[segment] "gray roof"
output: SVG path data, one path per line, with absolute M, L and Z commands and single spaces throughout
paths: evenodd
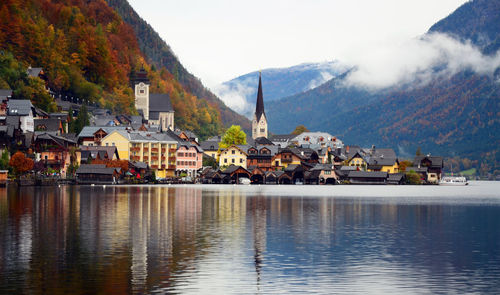
M 118 159 L 119 158 L 117 150 L 118 149 L 114 146 L 87 146 L 81 145 L 80 148 L 83 157 L 84 152 L 88 152 L 94 159 L 98 155 L 102 158 L 108 157 L 106 158 L 111 159 L 112 159 L 114 154 L 116 154 Z
M 27 72 L 28 76 L 33 77 L 38 77 L 42 71 L 44 69 L 40 67 L 36 68 L 31 68 L 31 67 L 27 69 Z
M 102 164 L 83 164 L 77 169 L 76 174 L 100 174 L 111 175 L 118 169 L 111 167 L 107 168 L 106 165 Z
M 34 128 L 37 129 L 41 129 L 45 131 L 59 131 L 60 126 L 61 122 L 59 119 L 34 119 Z M 45 126 L 45 129 L 42 129 L 42 126 Z
M 215 141 L 208 141 L 208 140 L 200 143 L 200 146 L 204 149 L 202 150 L 209 151 L 214 151 L 218 150 L 219 146 L 218 145 L 219 142 Z
M 387 178 L 388 174 L 387 172 L 383 172 L 377 171 L 378 172 L 360 171 L 350 171 L 348 175 L 349 178 Z
M 7 116 L 6 119 L 6 125 L 13 126 L 15 130 L 16 129 L 19 129 L 20 125 L 20 120 L 19 116 Z
M 134 162 L 129 162 L 129 164 L 138 169 L 147 169 L 148 167 L 148 165 L 144 162 L 136 161 L 132 161 Z
M 23 100 L 11 99 L 7 102 L 8 114 L 11 115 L 26 116 L 30 114 L 31 113 L 33 108 L 34 108 L 30 100 Z
M 128 128 L 125 126 L 85 126 L 82 130 L 78 136 L 78 138 L 87 137 L 93 137 L 95 132 L 99 130 L 99 129 L 103 129 L 107 134 L 109 134 L 116 130 L 122 130 L 124 131 Z
M 166 133 L 162 133 L 145 131 L 132 131 L 128 133 L 129 135 L 130 141 L 135 142 L 140 142 L 144 141 L 149 142 L 153 141 L 177 143 L 175 142 L 178 142 Z
M 294 134 L 283 134 L 281 135 L 271 135 L 269 139 L 274 142 L 277 141 L 285 142 L 290 140 L 297 136 Z
M 443 166 L 443 157 L 437 156 L 433 156 L 427 155 L 429 156 L 416 156 L 413 162 L 413 165 L 417 166 L 425 159 L 427 159 L 431 161 L 431 168 L 442 168 Z
M 12 96 L 12 93 L 13 91 L 9 89 L 0 89 L 0 99 L 2 99 L 2 100 Z
M 174 110 L 172 106 L 169 94 L 150 94 L 149 99 L 149 118 L 153 120 L 158 120 L 159 118 L 159 113 L 162 112 L 173 112 Z

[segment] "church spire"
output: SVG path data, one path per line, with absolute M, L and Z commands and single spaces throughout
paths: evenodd
M 259 121 L 261 117 L 264 113 L 265 115 L 264 108 L 263 96 L 262 87 L 261 77 L 261 73 L 259 70 L 259 80 L 257 97 L 256 108 L 255 114 L 258 122 Z

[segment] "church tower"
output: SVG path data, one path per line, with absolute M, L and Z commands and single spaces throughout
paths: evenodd
M 256 108 L 252 123 L 252 138 L 255 139 L 259 137 L 263 137 L 268 138 L 268 125 L 264 109 L 263 94 L 262 90 L 261 73 L 259 73 L 259 80 L 257 97 Z
M 144 119 L 149 120 L 149 90 L 150 82 L 147 77 L 147 73 L 143 67 L 141 70 L 135 74 L 135 77 L 133 82 L 134 86 L 135 100 L 135 107 L 140 114 L 142 112 Z

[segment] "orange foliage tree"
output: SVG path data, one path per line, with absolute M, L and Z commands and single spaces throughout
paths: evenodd
M 9 162 L 9 165 L 13 168 L 16 175 L 17 176 L 21 175 L 33 169 L 34 165 L 34 161 L 31 159 L 26 157 L 24 153 L 17 151 L 11 158 Z

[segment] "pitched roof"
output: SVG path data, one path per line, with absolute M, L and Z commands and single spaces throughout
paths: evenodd
M 232 165 L 231 164 L 228 168 L 221 172 L 224 174 L 231 174 L 238 170 L 238 169 L 242 169 L 249 173 L 250 175 L 251 173 L 249 171 L 244 168 L 240 166 Z
M 285 142 L 289 141 L 297 136 L 294 134 L 283 134 L 281 135 L 271 135 L 269 139 L 273 142 Z
M 61 121 L 58 119 L 34 119 L 34 128 L 37 129 L 42 129 L 45 131 L 59 131 L 61 126 Z M 46 127 L 45 128 L 44 130 L 42 126 Z
M 209 151 L 214 151 L 218 150 L 218 143 L 220 142 L 215 141 L 211 141 L 207 140 L 200 143 L 200 146 L 204 149 L 202 150 Z
M 434 168 L 442 168 L 443 166 L 443 157 L 435 156 L 416 156 L 413 162 L 413 165 L 418 166 L 424 159 L 428 159 L 431 163 L 431 167 Z
M 108 135 L 114 131 L 124 130 L 123 131 L 127 130 L 127 126 L 84 126 L 82 130 L 78 135 L 78 138 L 87 137 L 93 137 L 95 132 L 99 130 L 99 129 L 103 129 Z
M 7 102 L 8 114 L 11 115 L 25 116 L 29 115 L 33 108 L 34 108 L 30 100 L 12 99 L 11 99 Z
M 255 139 L 255 144 L 262 145 L 273 145 L 273 142 L 268 139 L 265 137 L 259 137 Z
M 106 165 L 102 164 L 83 164 L 77 169 L 76 174 L 98 174 L 111 175 L 117 171 L 117 169 L 112 167 L 106 167 Z
M 158 120 L 159 118 L 159 113 L 162 112 L 173 112 L 174 110 L 172 106 L 169 94 L 150 94 L 149 99 L 149 118 L 153 120 Z
M 30 66 L 27 70 L 27 72 L 28 76 L 33 77 L 38 77 L 43 70 L 44 69 L 40 67 L 36 68 L 32 68 Z
M 102 158 L 100 159 L 107 157 L 108 159 L 112 159 L 114 154 L 116 154 L 118 159 L 118 154 L 116 146 L 86 146 L 82 145 L 79 147 L 82 152 L 82 156 L 84 151 L 85 151 L 89 152 L 92 157 L 94 158 L 98 155 Z
M 363 171 L 350 171 L 348 175 L 349 178 L 387 178 L 388 174 L 387 172 L 383 172 L 379 171 L 375 172 Z
M 0 89 L 0 100 L 2 100 L 12 96 L 12 93 L 13 91 L 9 89 Z
M 265 115 L 264 106 L 263 96 L 262 85 L 261 77 L 261 73 L 259 73 L 259 78 L 258 91 L 257 95 L 256 108 L 255 114 L 258 122 L 259 121 L 260 121 L 262 115 L 266 116 Z

